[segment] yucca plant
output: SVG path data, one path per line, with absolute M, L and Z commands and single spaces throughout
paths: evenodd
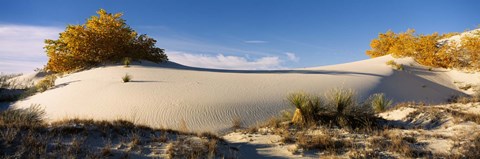
M 387 99 L 383 93 L 377 93 L 379 94 L 374 94 L 370 96 L 368 100 L 366 101 L 370 102 L 366 104 L 371 104 L 371 106 L 377 114 L 378 113 L 383 112 L 389 107 L 392 105 L 393 101 L 389 99 Z
M 343 89 L 337 88 L 329 91 L 325 96 L 326 100 L 327 100 L 329 108 L 332 110 L 329 110 L 336 113 L 342 115 L 348 113 L 347 111 L 350 111 L 356 108 L 353 108 L 357 105 L 356 100 L 355 93 L 353 90 L 349 89 Z
M 122 77 L 122 79 L 124 83 L 129 82 L 130 82 L 132 78 L 131 75 L 127 74 L 124 74 L 126 75 Z
M 315 96 L 309 95 L 305 93 L 301 92 L 302 93 L 296 93 L 290 94 L 287 98 L 287 99 L 292 106 L 296 107 L 296 109 L 292 119 L 293 124 L 294 123 L 303 125 L 304 124 L 313 122 L 317 119 L 318 113 L 322 109 L 321 106 L 322 106 L 320 98 Z

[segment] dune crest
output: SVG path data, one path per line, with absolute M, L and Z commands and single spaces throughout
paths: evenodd
M 286 95 L 293 92 L 302 91 L 313 93 L 323 93 L 330 89 L 339 87 L 352 89 L 356 90 L 360 98 L 365 98 L 374 93 L 385 93 L 388 98 L 393 98 L 395 102 L 410 101 L 423 101 L 431 103 L 439 103 L 444 102 L 453 95 L 460 95 L 465 94 L 455 86 L 452 76 L 451 71 L 440 69 L 431 70 L 416 63 L 411 58 L 395 59 L 388 55 L 382 57 L 349 63 L 336 65 L 300 69 L 284 70 L 271 70 L 259 71 L 207 69 L 184 66 L 171 62 L 159 64 L 144 62 L 140 64 L 136 63 L 127 68 L 121 65 L 99 67 L 88 70 L 67 75 L 56 80 L 55 87 L 47 91 L 34 95 L 13 105 L 17 107 L 27 107 L 33 104 L 39 104 L 44 107 L 50 120 L 55 120 L 74 117 L 112 120 L 120 118 L 131 120 L 139 124 L 145 124 L 155 127 L 166 127 L 176 129 L 182 126 L 181 121 L 184 120 L 188 129 L 194 131 L 211 131 L 220 132 L 229 129 L 232 125 L 232 120 L 239 117 L 245 126 L 261 122 L 278 114 L 281 110 L 290 109 L 285 101 Z M 395 70 L 385 63 L 390 60 L 394 60 L 404 66 L 405 70 Z M 133 77 L 131 82 L 123 83 L 121 77 L 128 73 Z

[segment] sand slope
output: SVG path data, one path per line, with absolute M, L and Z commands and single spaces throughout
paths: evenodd
M 45 107 L 48 118 L 54 120 L 73 117 L 103 119 L 111 119 L 124 118 L 132 120 L 138 123 L 161 127 L 180 128 L 183 119 L 189 130 L 198 131 L 221 131 L 229 129 L 234 118 L 240 118 L 245 125 L 255 124 L 277 114 L 282 110 L 290 108 L 285 101 L 287 94 L 298 91 L 304 91 L 312 93 L 322 93 L 330 89 L 338 87 L 349 88 L 356 90 L 362 99 L 373 93 L 384 92 L 389 98 L 393 98 L 396 102 L 407 101 L 423 101 L 437 103 L 443 102 L 453 95 L 464 94 L 456 88 L 447 70 L 435 70 L 431 71 L 417 64 L 410 58 L 396 59 L 397 63 L 402 63 L 405 67 L 404 71 L 393 70 L 391 66 L 386 65 L 385 62 L 394 59 L 389 56 L 344 64 L 302 69 L 266 71 L 251 71 L 206 69 L 183 66 L 172 62 L 160 64 L 145 62 L 126 68 L 122 66 L 105 66 L 67 75 L 56 80 L 56 86 L 52 89 L 15 103 L 14 106 L 27 107 L 34 103 Z M 127 73 L 133 76 L 133 81 L 129 83 L 123 83 L 120 78 Z

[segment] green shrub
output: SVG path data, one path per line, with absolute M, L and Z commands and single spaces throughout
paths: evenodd
M 289 104 L 297 108 L 294 114 L 291 118 L 293 123 L 305 128 L 313 124 L 323 124 L 331 126 L 333 125 L 355 129 L 360 128 L 364 130 L 372 130 L 376 125 L 377 117 L 375 117 L 371 104 L 358 104 L 357 101 L 356 94 L 353 90 L 347 89 L 337 89 L 339 88 L 330 90 L 326 93 L 324 98 L 322 98 L 304 93 L 295 93 L 291 94 L 287 97 Z
M 127 74 L 124 74 L 126 75 L 122 77 L 122 79 L 124 83 L 129 82 L 130 82 L 132 78 L 131 75 Z
M 380 94 L 374 94 L 369 97 L 369 99 L 367 99 L 367 103 L 365 104 L 370 104 L 373 109 L 376 113 L 384 112 L 386 109 L 392 105 L 393 101 L 389 99 L 387 99 L 383 93 L 378 93 Z
M 355 109 L 355 106 L 357 106 L 356 96 L 354 91 L 350 89 L 341 89 L 337 88 L 329 91 L 325 96 L 327 104 L 328 107 L 330 112 L 333 112 L 337 114 L 341 114 L 342 115 L 347 114 Z
M 35 87 L 36 87 L 36 91 L 41 92 L 43 92 L 47 90 L 55 85 L 55 80 L 57 79 L 56 75 L 49 75 L 47 76 L 36 84 Z

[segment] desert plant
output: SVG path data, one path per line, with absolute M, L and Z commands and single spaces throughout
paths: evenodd
M 7 144 L 12 144 L 15 139 L 17 135 L 18 133 L 19 135 L 20 129 L 18 128 L 6 128 L 2 131 L 0 131 L 0 138 L 4 140 Z
M 125 57 L 123 62 L 125 67 L 129 67 L 131 62 L 131 58 L 127 57 Z
M 404 68 L 402 64 L 399 64 L 394 61 L 394 60 L 390 60 L 386 62 L 386 64 L 393 67 L 394 69 L 399 70 L 404 70 Z
M 369 97 L 369 99 L 367 99 L 367 104 L 370 104 L 372 108 L 373 108 L 376 113 L 379 113 L 384 111 L 392 105 L 393 101 L 389 99 L 387 99 L 383 93 L 378 93 L 380 94 L 374 94 Z
M 289 101 L 290 105 L 294 106 L 296 109 L 292 119 L 292 122 L 298 124 L 304 124 L 313 122 L 317 119 L 318 113 L 322 108 L 322 103 L 319 97 L 314 96 L 306 94 L 307 93 L 293 93 L 288 96 L 287 99 Z
M 49 39 L 45 40 L 45 48 L 49 59 L 45 68 L 50 71 L 57 72 L 66 72 L 82 68 L 86 68 L 94 66 L 98 64 L 109 62 L 120 62 L 124 57 L 129 57 L 133 60 L 146 60 L 154 62 L 163 62 L 168 60 L 167 56 L 162 49 L 155 46 L 156 40 L 149 37 L 144 34 L 140 35 L 127 25 L 121 13 L 112 14 L 102 9 L 97 12 L 98 16 L 93 16 L 86 21 L 85 24 L 77 25 L 68 25 L 64 32 L 60 33 L 59 40 L 53 40 Z
M 348 111 L 353 111 L 357 105 L 356 96 L 354 91 L 350 89 L 347 89 L 335 88 L 326 93 L 325 96 L 328 108 L 331 109 L 328 111 L 336 113 L 340 115 L 348 114 L 350 112 Z
M 132 76 L 128 74 L 124 74 L 126 75 L 122 77 L 122 81 L 125 83 L 130 82 L 132 78 Z
M 232 121 L 232 127 L 234 130 L 239 129 L 240 129 L 242 124 L 241 119 L 240 117 L 236 116 L 237 117 L 233 117 L 231 123 Z
M 0 113 L 0 125 L 17 126 L 25 126 L 38 125 L 42 123 L 44 118 L 45 113 L 43 109 L 38 105 L 33 105 L 28 108 L 22 109 L 16 109 L 10 108 L 1 112 Z
M 47 90 L 55 85 L 55 81 L 57 78 L 57 76 L 55 75 L 49 75 L 47 76 L 36 84 L 35 86 L 37 91 L 39 92 L 43 92 Z
M 298 147 L 306 150 L 317 149 L 322 151 L 326 151 L 332 154 L 334 154 L 338 151 L 343 151 L 341 150 L 348 147 L 353 144 L 348 142 L 348 141 L 341 139 L 335 139 L 335 136 L 338 136 L 337 132 L 327 132 L 330 130 L 321 130 L 324 131 L 320 134 L 310 135 L 302 133 L 297 134 L 297 138 L 296 143 Z
M 473 97 L 474 101 L 478 102 L 479 100 L 480 102 L 480 84 L 475 87 Z
M 373 39 L 370 44 L 371 49 L 366 51 L 366 54 L 373 58 L 376 57 L 390 54 L 395 57 L 412 57 L 417 62 L 427 66 L 449 68 L 459 68 L 464 69 L 479 70 L 480 62 L 478 62 L 480 58 L 480 31 L 476 30 L 469 33 L 471 34 L 462 35 L 460 40 L 443 39 L 456 34 L 457 33 L 449 33 L 441 35 L 437 33 L 429 34 L 431 35 L 415 34 L 415 29 L 410 29 L 405 32 L 398 34 L 388 30 L 386 33 L 380 33 L 377 39 Z M 395 68 L 402 71 L 403 65 L 399 65 Z

